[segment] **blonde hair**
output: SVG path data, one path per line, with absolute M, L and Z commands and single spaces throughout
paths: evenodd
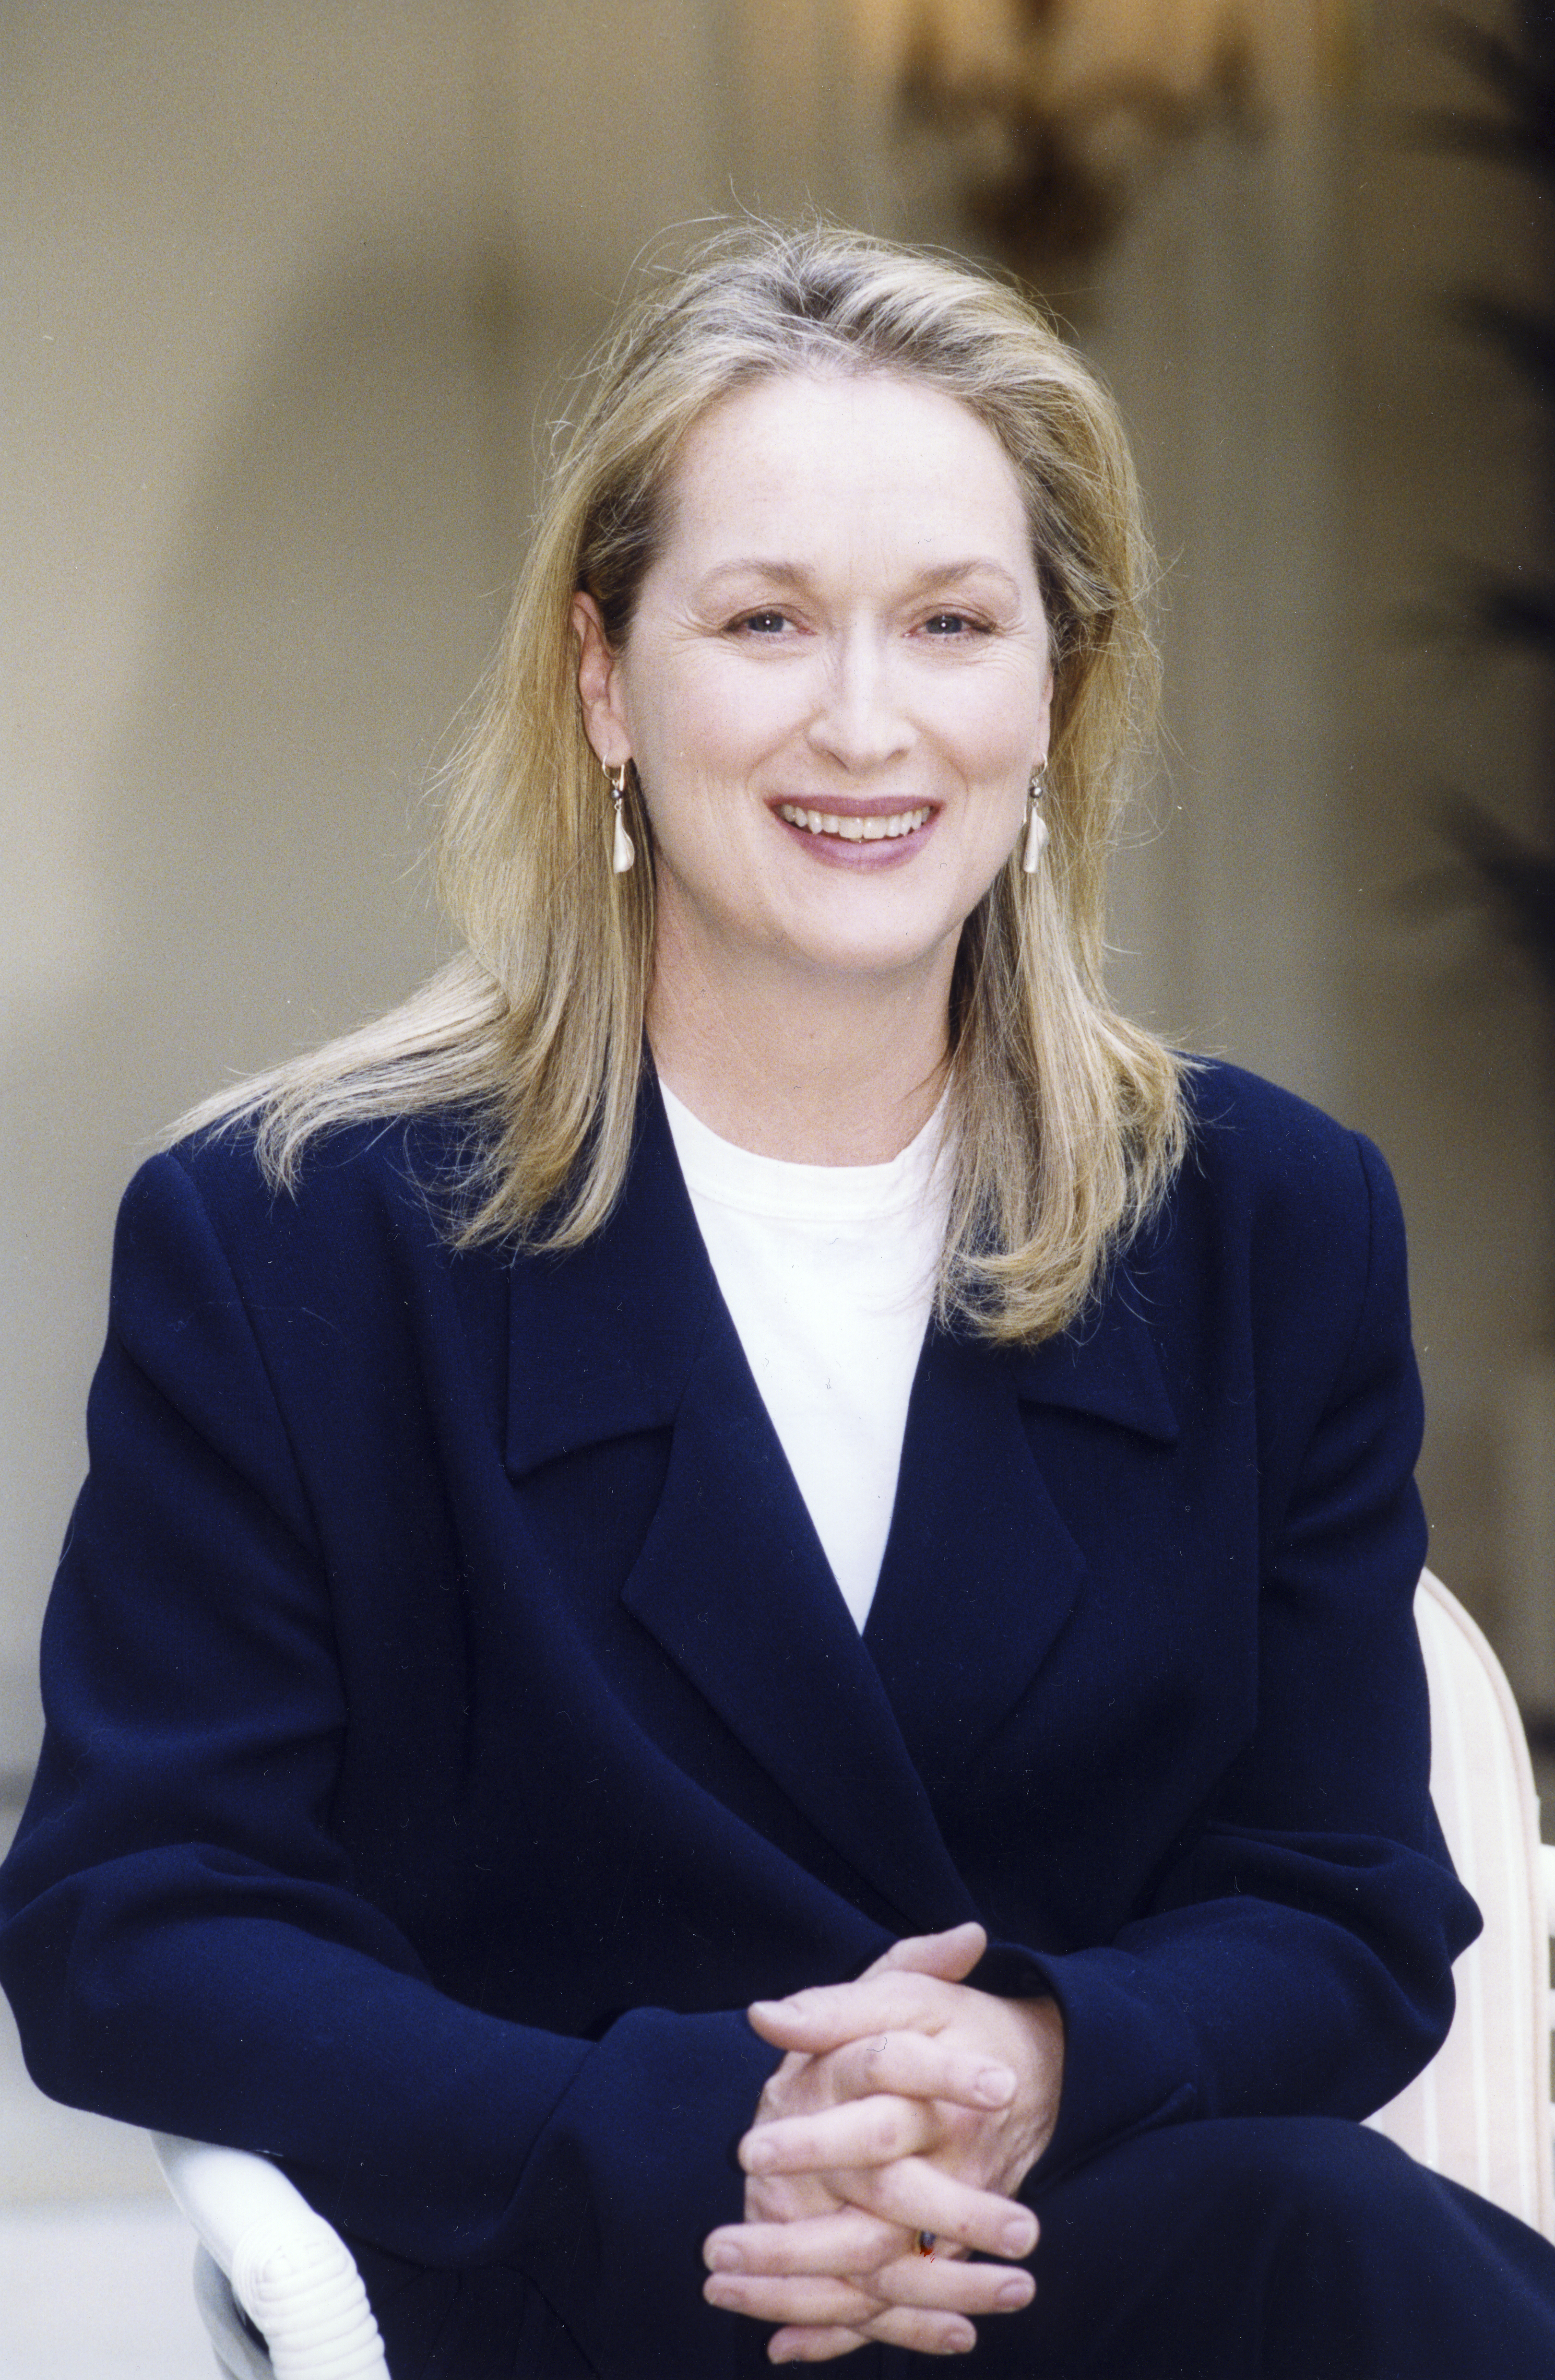
M 667 488 L 686 431 L 720 397 L 762 378 L 798 371 L 884 371 L 917 377 L 963 402 L 1000 442 L 1024 490 L 1056 671 L 1047 806 L 1052 838 L 1040 871 L 1026 877 L 1014 854 L 964 929 L 953 990 L 951 1099 L 958 1157 L 940 1288 L 941 1309 L 998 1340 L 1037 1340 L 1076 1318 L 1117 1248 L 1164 1195 L 1185 1145 L 1181 1061 L 1108 1005 L 1102 983 L 1104 872 L 1156 700 L 1156 662 L 1145 610 L 1152 566 L 1130 454 L 1111 398 L 1034 306 L 1013 289 L 963 266 L 843 229 L 741 226 L 722 235 L 631 304 L 594 360 L 588 400 L 560 445 L 498 657 L 452 772 L 439 845 L 439 889 L 464 950 L 399 1008 L 358 1031 L 203 1103 L 183 1128 L 254 1121 L 259 1160 L 276 1186 L 293 1187 L 308 1141 L 338 1123 L 443 1106 L 472 1117 L 456 1238 L 565 1249 L 599 1230 L 622 1190 L 630 1159 L 654 934 L 652 838 L 634 791 L 630 832 L 649 864 L 613 877 L 603 779 L 583 732 L 569 606 L 578 589 L 592 594 L 618 646 L 662 533 Z

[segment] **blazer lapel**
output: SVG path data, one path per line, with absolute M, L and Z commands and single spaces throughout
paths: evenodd
M 561 1261 L 527 1259 L 515 1268 L 507 1459 L 514 1475 L 583 1445 L 657 1426 L 674 1429 L 664 1491 L 624 1590 L 622 1601 L 771 1777 L 909 1931 L 932 1930 L 977 1913 L 944 1844 L 881 1679 L 840 1596 L 711 1271 L 655 1087 L 649 1083 L 639 1108 L 638 1145 L 624 1200 L 602 1232 Z
M 644 1548 L 625 1590 L 625 1601 L 796 1804 L 913 1931 L 933 1930 L 976 1913 L 945 1847 L 878 1674 L 832 1578 L 726 1313 L 720 1303 L 678 1413 L 666 1488 Z
M 1034 1680 L 1082 1591 L 1087 1563 L 1048 1491 L 1023 1405 L 1080 1411 L 1145 1437 L 1170 1441 L 1178 1434 L 1151 1337 L 1136 1307 L 1125 1269 L 1119 1268 L 1099 1307 L 1079 1330 L 1028 1349 L 1008 1351 L 930 1328 L 912 1395 L 890 1539 L 866 1635 L 915 1765 L 938 1807 L 954 1778 L 969 1767 Z
M 657 1088 L 649 1081 L 639 1099 L 632 1163 L 623 1196 L 602 1228 L 579 1247 L 556 1257 L 519 1257 L 511 1269 L 506 1463 L 516 1479 L 568 1451 L 673 1422 L 713 1307 L 722 1303 L 680 1174 Z

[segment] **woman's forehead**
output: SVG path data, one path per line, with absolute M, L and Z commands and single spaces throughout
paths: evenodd
M 1010 552 L 1028 547 L 1026 499 L 1018 476 L 998 439 L 968 407 L 928 378 L 875 368 L 856 372 L 798 370 L 766 376 L 719 397 L 694 421 L 679 446 L 666 486 L 665 540 L 723 546 L 746 537 L 801 536 L 809 541 L 832 540 L 853 527 L 922 538 L 948 550 L 966 535 Z

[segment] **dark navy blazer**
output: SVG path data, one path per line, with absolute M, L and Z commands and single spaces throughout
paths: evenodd
M 43 2088 L 133 2122 L 271 2151 L 351 2236 L 421 2265 L 506 2265 L 558 2315 L 597 2369 L 699 2374 L 760 2366 L 764 2330 L 701 2304 L 700 2239 L 741 2208 L 733 2149 L 774 2060 L 740 2013 L 748 1999 L 856 1973 L 895 1937 L 980 1916 L 997 1943 L 977 1981 L 1061 2000 L 1069 2050 L 1061 2126 L 1035 2181 L 1144 2128 L 1224 2114 L 1369 2111 L 1425 2061 L 1450 2019 L 1450 1962 L 1476 1928 L 1429 1811 L 1426 1699 L 1410 1606 L 1426 1536 L 1411 1477 L 1420 1430 L 1398 1205 L 1370 1146 L 1253 1077 L 1211 1066 L 1197 1077 L 1196 1142 L 1176 1190 L 1081 1329 L 1023 1353 L 931 1330 L 913 1390 L 890 1541 L 864 1639 L 844 1608 L 716 1288 L 650 1084 L 626 1193 L 605 1230 L 565 1258 L 453 1252 L 439 1218 L 458 1135 L 435 1122 L 344 1131 L 313 1150 L 296 1198 L 269 1195 L 241 1138 L 183 1146 L 141 1171 L 121 1212 L 107 1346 L 91 1399 L 91 1464 L 45 1627 L 48 1742 L 4 1888 L 1 1970 Z

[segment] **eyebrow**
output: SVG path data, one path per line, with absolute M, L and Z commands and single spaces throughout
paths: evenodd
M 975 556 L 927 567 L 909 582 L 909 592 L 925 593 L 938 587 L 960 583 L 978 577 L 994 577 L 1017 599 L 1021 591 L 1015 579 L 1003 565 L 989 557 Z M 724 580 L 748 575 L 776 585 L 796 588 L 807 585 L 809 575 L 801 565 L 779 559 L 756 555 L 737 558 L 713 566 L 700 583 L 710 591 Z

